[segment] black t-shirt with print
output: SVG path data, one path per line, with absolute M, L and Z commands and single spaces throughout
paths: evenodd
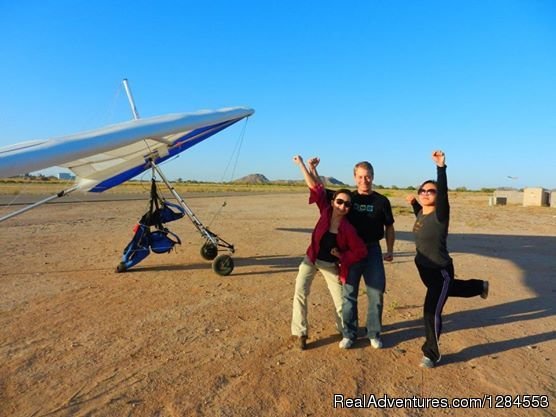
M 384 196 L 374 191 L 369 195 L 363 195 L 356 192 L 352 193 L 352 206 L 348 214 L 348 220 L 356 229 L 360 237 L 367 243 L 377 242 L 384 237 L 384 228 L 394 223 L 393 214 L 389 200 Z
M 347 216 L 349 221 L 356 229 L 359 236 L 363 239 L 366 244 L 377 242 L 384 237 L 384 227 L 394 224 L 394 219 L 390 203 L 387 197 L 375 191 L 368 195 L 358 194 L 357 191 L 352 192 L 352 206 Z M 327 195 L 331 201 L 334 192 L 327 189 Z

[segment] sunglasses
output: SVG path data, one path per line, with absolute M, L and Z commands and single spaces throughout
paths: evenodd
M 352 206 L 351 202 L 349 201 L 344 200 L 340 198 L 337 198 L 335 201 L 335 203 L 339 206 L 344 205 L 344 207 L 349 208 Z
M 418 193 L 421 195 L 425 194 L 428 195 L 436 195 L 437 191 L 436 189 L 424 189 L 422 188 L 418 190 Z

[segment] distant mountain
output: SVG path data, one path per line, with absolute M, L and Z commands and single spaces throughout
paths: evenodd
M 321 180 L 326 184 L 342 186 L 346 186 L 348 185 L 344 183 L 337 179 L 333 177 L 327 177 L 321 176 Z
M 238 179 L 237 179 L 232 182 L 236 183 L 257 184 L 266 184 L 270 183 L 270 182 L 267 177 L 261 174 L 251 174 Z
M 284 184 L 291 185 L 298 184 L 302 184 L 305 182 L 302 180 L 276 180 L 270 181 L 265 175 L 256 173 L 258 174 L 251 174 L 235 180 L 233 181 L 234 183 L 255 184 Z M 347 186 L 347 185 L 333 177 L 329 177 L 321 176 L 321 180 L 324 184 L 328 185 L 341 186 Z

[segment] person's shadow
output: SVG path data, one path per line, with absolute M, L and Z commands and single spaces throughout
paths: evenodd
M 534 292 L 535 296 L 506 303 L 477 309 L 456 312 L 443 316 L 443 333 L 473 328 L 527 321 L 554 316 L 556 311 L 556 237 L 474 234 L 450 234 L 448 243 L 451 253 L 471 253 L 494 258 L 508 259 L 522 270 L 525 285 Z M 442 363 L 464 361 L 483 356 L 491 355 L 512 349 L 527 346 L 556 339 L 556 331 L 551 331 L 535 334 L 529 332 L 522 337 L 503 341 L 491 342 L 464 348 L 459 352 L 444 356 Z M 386 327 L 388 345 L 393 346 L 405 341 L 423 336 L 422 318 L 393 324 Z M 396 240 L 413 241 L 413 233 L 404 231 L 396 231 Z M 497 285 L 504 285 L 503 277 L 497 277 Z M 496 271 L 490 271 L 490 275 L 496 275 Z M 456 275 L 458 269 L 456 260 Z
M 235 266 L 239 268 L 234 271 L 233 275 L 237 277 L 239 276 L 260 275 L 260 270 L 253 271 L 249 271 L 250 268 L 255 267 L 266 267 L 265 275 L 289 272 L 294 273 L 298 270 L 300 261 L 303 259 L 303 253 L 301 253 L 297 256 L 288 256 L 279 254 L 263 255 L 246 257 L 242 258 L 238 257 L 234 257 Z M 274 230 L 282 231 L 311 234 L 312 229 L 304 228 L 277 228 Z

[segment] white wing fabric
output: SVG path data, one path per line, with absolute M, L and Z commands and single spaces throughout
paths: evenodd
M 241 107 L 191 113 L 183 113 L 133 120 L 78 134 L 46 140 L 21 143 L 0 149 L 0 178 L 23 174 L 55 166 L 66 167 L 75 173 L 80 188 L 85 191 L 100 192 L 108 189 L 136 176 L 150 167 L 149 160 L 159 163 L 189 148 L 240 120 L 253 114 L 255 110 Z

